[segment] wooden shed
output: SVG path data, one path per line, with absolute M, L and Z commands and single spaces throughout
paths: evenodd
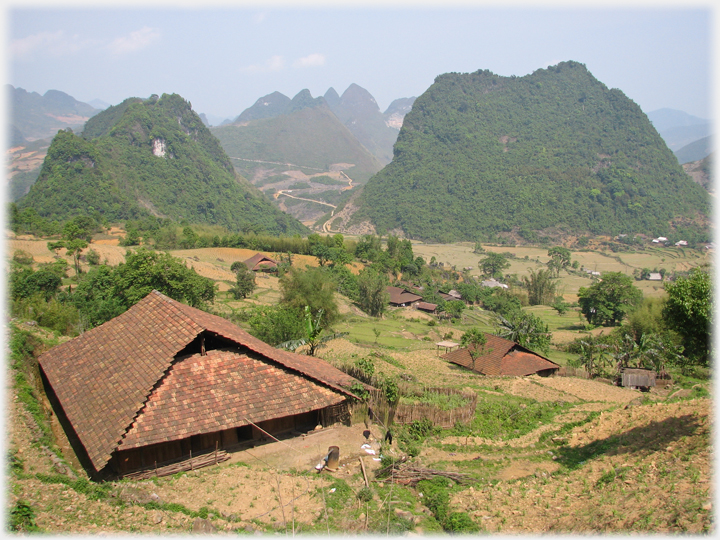
M 255 338 L 229 321 L 177 302 L 154 290 L 129 310 L 108 322 L 46 352 L 38 359 L 47 395 L 80 461 L 93 478 L 119 475 L 219 448 L 228 448 L 240 443 L 295 430 L 313 429 L 317 424 L 329 425 L 339 420 L 348 420 L 348 399 L 355 396 L 348 389 L 356 380 L 320 359 L 279 350 Z
M 652 387 L 656 386 L 656 374 L 654 370 L 638 368 L 624 368 L 620 370 L 621 386 L 639 389 L 643 390 L 647 390 Z

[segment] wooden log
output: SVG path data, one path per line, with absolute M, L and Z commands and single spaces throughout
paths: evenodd
M 359 456 L 359 459 L 366 487 L 369 487 L 369 483 L 366 471 L 362 457 L 363 456 Z

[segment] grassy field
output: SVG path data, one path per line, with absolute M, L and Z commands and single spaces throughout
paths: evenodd
M 348 332 L 348 341 L 364 346 L 378 346 L 397 351 L 434 350 L 435 344 L 451 331 L 455 340 L 474 325 L 487 332 L 493 331 L 492 314 L 476 306 L 465 310 L 460 320 L 452 323 L 439 322 L 429 315 L 410 309 L 391 309 L 380 321 L 366 316 L 346 298 L 339 297 L 340 310 L 346 317 L 335 330 Z M 233 262 L 245 260 L 255 254 L 254 250 L 235 248 L 203 248 L 171 251 L 172 255 L 183 260 L 200 274 L 214 280 L 219 286 L 214 308 L 221 312 L 231 312 L 260 305 L 275 305 L 281 298 L 279 280 L 274 276 L 259 274 L 256 280 L 257 288 L 246 300 L 233 300 L 228 292 L 235 279 L 230 267 Z M 657 247 L 635 252 L 612 253 L 608 251 L 572 251 L 572 258 L 583 267 L 602 272 L 617 271 L 632 275 L 636 268 L 665 268 L 668 272 L 685 270 L 710 261 L 710 254 L 695 250 Z M 558 346 L 585 335 L 584 321 L 577 308 L 561 315 L 546 305 L 525 308 L 547 323 L 553 335 L 550 359 L 564 365 L 571 356 L 558 350 Z M 432 258 L 461 270 L 465 267 L 473 267 L 469 274 L 479 277 L 478 262 L 484 255 L 473 253 L 474 243 L 460 243 L 445 245 L 413 242 L 413 251 L 428 261 Z M 546 248 L 485 246 L 486 251 L 512 254 L 510 267 L 505 273 L 527 276 L 530 269 L 537 270 L 543 268 L 549 259 Z M 117 245 L 123 231 L 113 228 L 108 234 L 99 235 L 90 245 L 110 264 L 119 264 L 123 259 L 126 248 Z M 47 249 L 47 241 L 30 237 L 14 238 L 8 239 L 8 254 L 20 249 L 32 254 L 37 264 L 54 261 L 54 254 Z M 589 286 L 594 282 L 585 272 L 559 272 L 558 291 L 568 302 L 576 302 L 579 288 Z M 635 285 L 647 296 L 661 296 L 665 293 L 661 283 L 649 281 L 636 281 Z M 293 265 L 301 267 L 318 265 L 316 257 L 293 254 Z M 352 271 L 358 273 L 364 265 L 353 262 Z M 604 332 L 610 329 L 596 329 L 593 334 Z M 279 254 L 267 253 L 276 259 Z

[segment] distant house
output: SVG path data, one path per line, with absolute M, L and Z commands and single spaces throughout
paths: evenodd
M 261 341 L 225 319 L 182 304 L 154 291 L 125 313 L 43 353 L 38 359 L 42 381 L 51 404 L 79 460 L 92 477 L 104 478 L 159 466 L 214 450 L 245 444 L 272 434 L 303 430 L 349 418 L 348 402 L 356 397 L 347 389 L 359 382 L 320 359 L 279 350 Z
M 445 354 L 443 358 L 450 362 L 469 369 L 486 376 L 525 376 L 535 374 L 542 376 L 552 375 L 559 370 L 560 366 L 546 358 L 525 348 L 514 342 L 497 336 L 485 333 L 487 342 L 473 364 L 469 348 L 461 348 Z
M 433 314 L 436 312 L 437 306 L 436 304 L 427 302 L 420 301 L 415 305 L 416 309 L 429 313 Z
M 688 242 L 684 240 L 680 240 L 674 244 L 676 245 L 674 246 L 688 246 Z
M 446 293 L 457 300 L 461 300 L 463 299 L 462 296 L 457 290 L 453 289 Z
M 390 298 L 389 303 L 394 306 L 399 307 L 405 307 L 410 306 L 422 300 L 421 296 L 413 293 L 403 288 L 391 286 L 387 286 L 386 289 Z
M 261 253 L 257 253 L 251 257 L 244 262 L 248 269 L 254 271 L 270 272 L 276 270 L 278 265 L 278 262 L 267 256 Z
M 654 281 L 662 281 L 662 276 L 660 273 L 656 272 L 652 272 L 648 274 L 647 280 Z

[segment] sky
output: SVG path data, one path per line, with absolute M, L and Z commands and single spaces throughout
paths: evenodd
M 316 98 L 332 87 L 341 95 L 354 82 L 372 94 L 383 113 L 394 99 L 421 95 L 441 73 L 466 73 L 487 69 L 501 76 L 522 76 L 569 59 L 583 63 L 594 76 L 610 88 L 618 88 L 648 113 L 665 107 L 711 120 L 713 71 L 712 36 L 714 12 L 709 4 L 666 4 L 637 3 L 627 8 L 614 4 L 576 8 L 571 5 L 512 2 L 502 5 L 466 1 L 388 2 L 287 4 L 270 1 L 229 5 L 210 1 L 204 3 L 176 1 L 170 5 L 159 1 L 145 8 L 132 1 L 100 8 L 82 3 L 9 3 L 5 9 L 5 71 L 8 84 L 43 94 L 49 89 L 60 90 L 85 103 L 97 99 L 114 105 L 129 97 L 146 98 L 153 94 L 177 93 L 192 103 L 194 111 L 219 119 L 234 118 L 261 97 L 277 90 L 291 98 L 305 88 Z

